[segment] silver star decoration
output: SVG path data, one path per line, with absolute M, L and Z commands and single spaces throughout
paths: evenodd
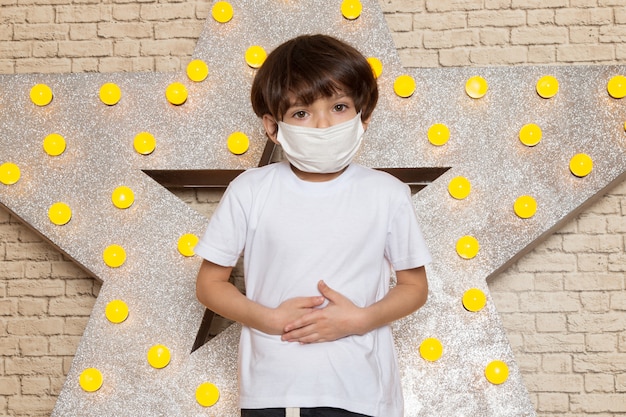
M 52 415 L 237 416 L 236 356 L 239 327 L 235 324 L 191 353 L 205 309 L 195 299 L 195 279 L 200 259 L 179 254 L 176 243 L 183 234 L 202 235 L 208 221 L 158 183 L 197 186 L 224 184 L 240 171 L 268 162 L 271 152 L 247 100 L 254 71 L 242 58 L 250 45 L 260 45 L 267 51 L 300 33 L 327 33 L 348 41 L 368 56 L 380 58 L 384 68 L 379 80 L 381 99 L 357 162 L 389 171 L 421 189 L 413 201 L 435 261 L 427 268 L 430 285 L 429 301 L 420 311 L 394 324 L 408 416 L 526 416 L 535 415 L 485 280 L 508 266 L 570 218 L 586 204 L 626 176 L 625 110 L 620 100 L 607 94 L 607 82 L 625 68 L 614 66 L 403 69 L 377 1 L 362 0 L 363 11 L 357 19 L 345 19 L 340 12 L 341 2 L 233 0 L 234 18 L 225 24 L 208 18 L 193 57 L 209 64 L 208 79 L 192 83 L 185 74 L 141 73 L 58 75 L 13 75 L 0 77 L 0 164 L 14 162 L 22 173 L 16 184 L 0 184 L 0 203 L 104 283 Z M 476 312 L 466 311 L 461 300 L 467 289 L 479 288 L 487 295 L 486 307 Z M 219 401 L 208 408 L 196 402 L 195 389 L 206 381 L 219 388 Z M 66 138 L 67 148 L 60 156 L 50 156 L 41 149 L 44 136 L 56 132 Z M 130 313 L 126 320 L 115 325 L 104 316 L 108 302 L 119 299 L 127 303 Z M 82 371 L 96 367 L 103 376 L 103 384 L 96 392 L 86 392 L 78 382 Z M 53 102 L 41 108 L 29 100 L 29 89 L 40 82 L 52 87 Z M 250 149 L 240 156 L 229 152 L 225 140 L 234 130 L 248 134 Z M 71 221 L 59 227 L 48 219 L 48 208 L 56 202 L 64 202 L 72 209 Z M 161 370 L 150 366 L 145 355 L 157 343 L 167 347 L 172 358 Z M 441 341 L 444 353 L 436 362 L 422 359 L 418 346 L 429 337 Z M 133 150 L 133 137 L 144 130 L 156 137 L 156 150 L 147 156 Z M 470 180 L 471 194 L 460 201 L 448 195 L 448 182 L 459 175 Z M 581 152 L 593 159 L 592 173 L 580 177 L 570 173 L 569 160 Z M 485 378 L 485 367 L 496 359 L 508 365 L 509 377 L 499 385 Z M 132 188 L 136 202 L 125 210 L 111 204 L 112 191 L 122 185 Z M 185 84 L 189 96 L 183 105 L 171 105 L 164 97 L 169 84 L 176 81 Z M 103 260 L 104 249 L 113 243 L 125 248 L 127 259 L 120 267 L 109 267 Z M 461 236 L 473 236 L 481 247 L 471 260 L 460 257 L 454 246 Z M 538 211 L 530 218 L 517 217 L 512 206 L 521 195 L 533 196 Z M 97 92 L 105 82 L 119 85 L 123 98 L 115 105 L 103 105 Z M 489 89 L 483 98 L 470 98 L 464 90 L 466 81 L 477 74 L 487 81 Z M 540 97 L 536 91 L 537 80 L 548 74 L 559 80 L 558 94 L 551 98 Z M 519 141 L 520 128 L 531 122 L 541 127 L 543 139 L 533 147 Z M 415 93 L 405 99 L 394 94 L 393 83 L 401 75 L 409 75 L 416 83 Z M 426 138 L 430 126 L 443 123 L 450 131 L 449 141 L 434 147 Z

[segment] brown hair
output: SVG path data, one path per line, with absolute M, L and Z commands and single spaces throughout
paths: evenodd
M 302 35 L 283 43 L 271 52 L 255 76 L 251 90 L 251 102 L 254 111 L 259 118 L 269 113 L 275 120 L 280 121 L 291 104 L 290 96 L 307 105 L 322 97 L 329 97 L 339 92 L 348 95 L 354 101 L 357 112 L 361 110 L 363 122 L 370 117 L 376 105 L 378 98 L 377 84 L 371 67 L 363 55 L 353 47 L 335 38 L 325 35 Z

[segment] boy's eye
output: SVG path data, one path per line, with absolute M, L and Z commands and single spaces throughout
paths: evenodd
M 293 114 L 293 117 L 298 119 L 306 117 L 307 113 L 304 111 L 298 111 Z
M 338 112 L 339 112 L 343 111 L 347 109 L 347 105 L 343 104 L 337 104 L 334 106 L 334 110 Z

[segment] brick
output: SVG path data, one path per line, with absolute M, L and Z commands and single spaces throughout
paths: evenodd
M 483 0 L 426 0 L 426 10 L 429 12 L 455 11 L 464 10 L 480 10 L 483 6 Z
M 12 59 L 25 58 L 30 56 L 30 46 L 28 43 L 13 41 L 7 42 L 0 42 L 0 54 L 3 58 Z
M 610 308 L 610 297 L 608 293 L 595 291 L 593 292 L 584 292 L 580 294 L 581 305 L 586 312 L 593 312 L 595 313 L 608 312 Z
M 587 374 L 584 376 L 585 386 L 585 392 L 613 392 L 615 388 L 615 384 L 613 375 L 601 374 Z
M 411 13 L 424 11 L 425 4 L 425 0 L 378 0 L 382 10 L 386 13 L 401 12 L 407 12 Z
M 507 271 L 498 275 L 498 278 L 490 282 L 490 290 L 494 292 L 519 292 L 531 290 L 533 288 L 534 278 L 534 274 L 519 273 L 511 271 Z
M 526 45 L 549 44 L 562 44 L 567 42 L 568 38 L 568 32 L 567 28 L 546 26 L 539 26 L 535 27 L 529 27 L 513 28 L 511 31 L 511 45 Z
M 596 8 L 592 9 L 574 8 L 564 8 L 556 10 L 555 19 L 556 24 L 563 26 L 599 25 L 610 25 L 613 20 L 613 11 L 609 8 Z
M 564 274 L 558 273 L 536 273 L 534 280 L 534 291 L 546 291 L 553 292 L 562 291 L 564 287 Z
M 454 48 L 452 49 L 447 49 L 439 51 L 439 64 L 444 67 L 459 66 L 468 66 L 471 64 L 469 56 L 469 51 L 465 48 Z
M 542 355 L 541 365 L 541 369 L 546 373 L 552 374 L 557 373 L 572 373 L 572 357 L 568 354 L 554 353 L 556 354 L 546 354 Z
M 55 9 L 51 6 L 45 6 L 41 5 L 37 7 L 29 8 L 26 11 L 26 17 L 25 21 L 28 23 L 53 23 L 55 18 Z
M 62 362 L 61 358 L 47 357 L 29 357 L 25 358 L 15 357 L 5 358 L 5 367 L 6 375 L 58 375 L 61 373 L 62 367 L 61 369 Z
M 584 334 L 567 334 L 545 333 L 543 334 L 529 334 L 524 336 L 524 347 L 528 353 L 563 353 L 568 352 L 572 353 L 579 352 L 584 352 L 585 346 Z
M 574 312 L 579 311 L 581 306 L 577 293 L 561 293 L 539 292 L 520 293 L 520 307 L 522 311 L 533 312 L 545 312 L 549 313 L 570 312 Z
M 578 355 L 574 356 L 573 368 L 574 372 L 581 373 L 591 372 L 598 373 L 608 373 L 623 372 L 624 368 L 623 367 L 626 362 L 626 353 L 598 353 L 591 355 Z
M 73 41 L 89 41 L 97 38 L 98 29 L 98 25 L 95 23 L 84 23 L 82 24 L 74 24 L 70 25 L 69 34 L 69 39 Z
M 535 316 L 532 314 L 514 313 L 512 314 L 502 315 L 502 321 L 504 325 L 508 331 L 520 332 L 524 333 L 525 332 L 535 332 L 536 329 L 535 324 Z
M 134 21 L 139 20 L 140 16 L 140 4 L 117 4 L 113 5 L 112 12 L 112 19 L 116 21 Z
M 9 398 L 9 408 L 17 415 L 35 416 L 39 413 L 43 414 L 44 413 L 49 413 L 52 409 L 57 399 L 53 397 L 43 397 L 36 395 L 30 395 L 28 396 L 14 396 Z
M 530 380 L 526 381 L 528 389 L 535 392 L 549 392 L 572 393 L 579 393 L 582 389 L 584 381 L 581 375 L 548 374 L 538 373 Z
M 562 62 L 595 62 L 610 61 L 614 58 L 613 45 L 593 45 L 580 44 L 576 45 L 562 45 L 557 47 L 557 61 Z
M 25 317 L 32 316 L 41 316 L 47 314 L 48 308 L 48 298 L 40 298 L 20 297 L 18 303 L 18 311 L 20 315 Z
M 203 27 L 198 25 L 190 24 L 190 21 L 177 21 L 175 22 L 157 23 L 154 27 L 154 39 L 187 38 L 195 40 L 200 36 Z
M 85 295 L 92 295 L 94 290 L 94 284 L 95 280 L 92 278 L 86 278 L 84 279 L 80 279 L 70 280 L 66 281 L 66 290 L 65 294 L 68 296 Z
M 21 357 L 39 357 L 47 355 L 49 352 L 49 345 L 47 337 L 43 336 L 38 337 L 20 337 L 18 342 L 20 354 Z
M 36 297 L 47 296 L 58 296 L 64 294 L 64 282 L 61 280 L 17 280 L 19 281 L 10 282 L 7 291 L 10 296 L 32 296 Z
M 70 41 L 59 42 L 59 57 L 95 57 L 110 56 L 112 53 L 112 42 L 103 40 L 103 41 Z
M 19 351 L 18 338 L 2 336 L 0 339 L 0 356 L 6 357 L 11 356 L 18 355 Z M 2 367 L 2 361 L 0 361 L 0 375 L 2 375 L 1 369 Z M 6 335 L 6 332 L 2 333 Z
M 539 10 L 529 10 L 525 13 L 527 13 L 527 25 L 530 26 L 546 25 L 550 25 L 554 24 L 555 18 L 555 11 L 551 9 L 541 9 Z
M 598 43 L 599 39 L 599 31 L 597 27 L 575 27 L 569 29 L 569 39 L 571 43 Z
M 590 253 L 585 254 L 578 254 L 578 260 L 577 264 L 579 272 L 591 272 L 602 273 L 608 271 L 608 256 L 604 254 Z
M 569 411 L 569 398 L 568 394 L 562 393 L 539 393 L 538 398 L 537 411 L 544 412 L 565 412 Z
M 413 28 L 413 16 L 409 14 L 395 14 L 386 16 L 386 20 L 388 24 L 389 28 L 392 32 L 410 32 Z
M 623 278 L 616 274 L 577 273 L 573 274 L 567 274 L 564 278 L 564 289 L 568 291 L 596 291 L 619 290 L 623 289 Z
M 86 327 L 88 319 L 87 317 L 67 317 L 65 321 L 62 334 L 69 335 L 82 336 Z
M 563 332 L 566 328 L 566 317 L 564 314 L 556 313 L 542 313 L 540 314 L 536 314 L 535 318 L 536 326 L 536 330 L 539 332 Z
M 569 0 L 512 0 L 511 8 L 532 9 L 558 8 L 567 7 Z
M 20 382 L 19 378 L 15 377 L 0 376 L 0 395 L 4 395 L 7 396 L 11 395 L 15 395 L 19 394 Z
M 485 29 L 480 29 L 479 34 L 480 44 L 488 46 L 501 45 L 507 45 L 510 41 L 509 37 L 510 33 L 508 29 L 492 28 Z
M 176 20 L 193 18 L 195 13 L 194 3 L 163 4 L 156 3 L 158 4 L 146 4 L 141 7 L 140 14 L 140 18 L 144 20 L 153 21 Z
M 601 314 L 569 314 L 567 319 L 568 329 L 571 332 L 577 333 L 582 332 L 597 332 L 602 331 L 609 332 L 622 331 L 626 330 L 626 322 L 622 313 L 612 312 Z
M 397 49 L 414 48 L 422 48 L 423 42 L 423 35 L 415 36 L 413 32 L 396 32 L 392 34 L 392 38 Z
M 617 338 L 616 334 L 612 333 L 607 333 L 603 334 L 588 334 L 586 337 L 586 342 L 587 352 L 615 352 L 617 344 Z
M 468 27 L 478 27 L 482 28 L 494 26 L 499 27 L 515 27 L 525 25 L 526 21 L 526 13 L 521 10 L 499 10 L 495 11 L 479 11 L 468 13 Z
M 437 49 L 458 47 L 475 45 L 479 43 L 479 38 L 478 31 L 469 29 L 467 30 L 457 30 L 435 31 L 425 31 L 423 41 L 424 47 L 428 49 Z
M 119 57 L 124 57 L 126 58 L 139 56 L 140 45 L 138 41 L 119 40 L 114 43 L 114 50 L 113 55 Z
M 50 354 L 54 356 L 73 356 L 76 352 L 76 350 L 81 339 L 81 336 L 74 336 L 63 335 L 59 336 L 52 336 L 49 340 L 49 344 Z
M 519 302 L 519 295 L 514 293 L 498 293 L 496 298 L 494 295 L 494 302 L 499 313 L 512 313 L 520 311 Z
M 170 55 L 175 56 L 190 55 L 194 52 L 196 40 L 178 39 L 172 40 L 161 40 L 157 41 L 149 40 L 141 40 L 141 54 L 145 56 L 159 56 Z
M 614 310 L 618 310 L 625 311 L 626 309 L 626 292 L 615 292 L 617 293 L 612 293 L 610 296 L 610 308 Z
M 110 17 L 106 11 L 106 8 L 102 7 L 99 5 L 80 5 L 76 6 L 63 6 L 57 7 L 56 14 L 56 21 L 59 23 L 77 23 L 98 22 L 110 20 Z
M 626 412 L 626 403 L 622 394 L 585 394 L 581 395 L 572 395 L 570 398 L 570 407 L 572 411 L 579 412 L 597 413 L 602 412 L 609 412 L 613 413 L 620 412 Z
M 98 24 L 98 28 L 97 33 L 98 37 L 108 39 L 124 39 L 128 38 L 135 39 L 141 39 L 152 38 L 153 34 L 153 29 L 152 24 L 139 22 L 104 22 Z
M 57 56 L 58 50 L 56 42 L 33 42 L 33 46 L 32 55 L 35 58 L 53 58 Z
M 0 316 L 11 316 L 16 314 L 17 312 L 17 300 L 11 299 L 0 299 Z
M 436 51 L 427 51 L 416 49 L 403 49 L 398 51 L 400 59 L 404 67 L 438 67 L 438 55 Z
M 486 0 L 485 3 L 485 8 L 488 9 L 509 9 L 511 6 L 511 0 Z
M 626 392 L 626 373 L 622 373 L 615 376 L 615 388 L 617 392 Z
M 62 318 L 42 318 L 32 319 L 18 318 L 8 322 L 7 330 L 9 334 L 21 336 L 42 335 L 53 335 L 62 333 L 64 324 Z
M 626 256 L 623 252 L 618 254 L 609 254 L 609 263 L 608 268 L 610 272 L 626 272 Z
M 49 314 L 52 316 L 89 316 L 93 308 L 94 300 L 92 297 L 84 297 L 62 298 L 55 298 L 50 300 L 49 305 Z
M 98 68 L 98 59 L 94 58 L 81 58 L 77 59 L 75 58 L 71 60 L 71 72 L 76 73 L 93 72 L 97 72 Z
M 518 262 L 518 268 L 523 272 L 572 272 L 575 270 L 576 260 L 576 256 L 573 254 L 557 253 L 539 253 L 534 251 L 521 258 Z
M 71 67 L 71 61 L 68 59 L 44 59 L 39 58 L 35 59 L 17 60 L 15 73 L 22 74 L 26 74 L 40 72 L 44 71 L 49 74 L 56 73 L 66 73 L 70 71 Z M 53 257 L 49 258 L 53 260 Z
M 22 378 L 21 389 L 22 395 L 45 395 L 50 393 L 50 382 L 48 377 L 36 376 L 31 377 L 27 376 Z
M 435 30 L 465 29 L 467 25 L 467 14 L 464 12 L 448 12 L 446 13 L 413 14 L 412 19 L 412 30 L 424 29 Z M 413 31 L 414 36 L 417 35 Z

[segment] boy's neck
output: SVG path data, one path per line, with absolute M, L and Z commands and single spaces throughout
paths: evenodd
M 337 172 L 331 173 L 314 173 L 302 171 L 290 164 L 291 169 L 297 177 L 301 180 L 309 182 L 323 182 L 330 181 L 340 176 L 344 172 L 346 171 L 347 167 Z

